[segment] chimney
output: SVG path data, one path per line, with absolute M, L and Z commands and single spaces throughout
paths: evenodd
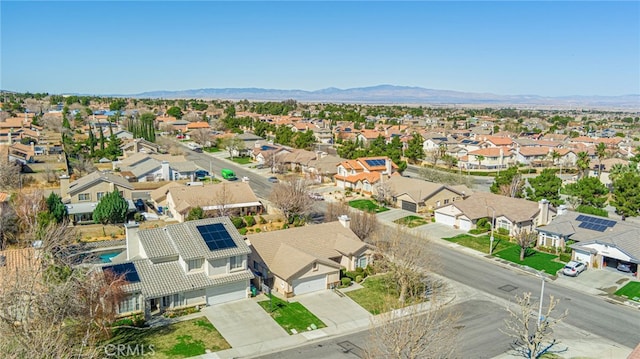
M 135 257 L 140 255 L 142 251 L 140 241 L 138 234 L 139 228 L 139 223 L 130 221 L 130 222 L 125 224 L 126 242 L 126 246 L 127 260 L 130 260 Z
M 8 136 L 8 145 L 11 146 L 12 144 L 12 129 L 9 129 Z
M 67 195 L 68 194 L 70 177 L 68 175 L 64 174 L 60 176 L 60 195 L 63 201 Z
M 350 228 L 350 218 L 346 215 L 341 215 L 337 217 L 339 221 L 345 228 Z
M 170 173 L 169 162 L 167 161 L 162 161 L 161 168 L 162 176 L 165 181 L 169 181 L 171 180 Z
M 35 156 L 35 144 L 33 141 L 31 142 L 30 143 L 31 150 L 34 154 Z
M 392 172 L 391 160 L 387 157 L 385 160 L 386 174 L 390 176 L 392 174 L 391 170 Z
M 545 199 L 541 199 L 539 202 L 539 208 L 538 225 L 545 225 L 549 223 L 550 221 L 549 201 Z
M 563 215 L 567 213 L 567 206 L 565 205 L 559 205 L 557 209 L 557 215 Z

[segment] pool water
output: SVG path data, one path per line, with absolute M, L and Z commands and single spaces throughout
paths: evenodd
M 111 263 L 111 259 L 116 256 L 120 254 L 122 252 L 109 252 L 111 253 L 106 253 L 99 256 L 101 262 L 104 263 Z

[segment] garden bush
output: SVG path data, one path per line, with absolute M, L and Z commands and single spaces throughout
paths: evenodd
M 234 217 L 230 219 L 234 225 L 237 229 L 244 228 L 246 225 L 242 217 Z
M 246 225 L 250 227 L 255 225 L 256 223 L 256 222 L 253 216 L 249 216 L 249 215 L 244 217 L 244 222 L 245 220 Z
M 356 283 L 358 283 L 362 282 L 363 278 L 363 276 L 360 275 L 356 276 L 356 280 L 355 278 Z
M 341 282 L 343 287 L 347 287 L 351 285 L 352 280 L 350 278 L 346 277 L 345 277 L 341 279 Z
M 259 219 L 259 223 L 262 224 L 266 224 L 267 222 L 267 220 L 262 216 L 260 216 Z
M 248 231 L 248 229 L 246 228 L 241 228 L 238 230 L 241 235 L 246 235 L 246 234 Z
M 571 259 L 571 253 L 560 253 L 559 258 L 560 261 L 565 263 L 570 261 Z
M 590 214 L 603 217 L 608 217 L 608 213 L 606 210 L 599 208 L 583 205 L 579 205 L 576 209 L 576 211 L 581 213 Z

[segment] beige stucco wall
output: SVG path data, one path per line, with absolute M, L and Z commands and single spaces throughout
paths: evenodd
M 98 202 L 97 196 L 98 192 L 104 192 L 105 195 L 110 192 L 114 191 L 114 187 L 117 191 L 122 191 L 123 197 L 126 199 L 131 199 L 131 190 L 119 186 L 111 183 L 105 182 L 99 182 L 99 183 L 91 187 L 84 189 L 73 194 L 70 198 L 70 202 L 73 203 L 94 202 Z M 90 199 L 81 201 L 79 199 L 79 194 L 83 194 L 86 193 L 90 193 Z

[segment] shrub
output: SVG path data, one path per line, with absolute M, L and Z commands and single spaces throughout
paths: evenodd
M 346 287 L 350 286 L 352 281 L 351 278 L 345 277 L 341 279 L 341 282 L 343 287 Z
M 256 233 L 260 233 L 261 231 L 261 229 L 260 228 L 256 228 L 255 231 Z
M 135 213 L 134 216 L 134 220 L 137 222 L 141 222 L 145 220 L 145 217 L 140 213 Z
M 238 229 L 244 228 L 246 225 L 242 217 L 232 217 L 231 220 L 235 227 Z
M 490 224 L 488 219 L 486 218 L 482 218 L 477 221 L 476 226 L 479 229 L 486 229 L 490 228 L 491 224 Z
M 253 216 L 246 216 L 245 215 L 244 220 L 246 224 L 246 225 L 250 227 L 256 224 L 256 222 Z
M 111 325 L 115 327 L 120 326 L 134 326 L 133 321 L 131 318 L 123 318 L 116 321 Z
M 507 235 L 508 237 L 509 233 L 509 230 L 508 230 L 504 228 L 498 228 L 497 231 L 498 234 L 503 235 Z
M 559 258 L 560 261 L 565 263 L 570 261 L 571 259 L 571 253 L 560 253 Z
M 590 214 L 603 217 L 608 217 L 608 213 L 606 210 L 594 207 L 583 205 L 579 205 L 576 209 L 576 211 L 581 213 Z
M 267 223 L 266 219 L 262 216 L 260 216 L 259 219 L 259 223 L 261 224 L 265 224 Z
M 248 230 L 247 228 L 241 228 L 238 230 L 241 235 L 246 235 L 246 234 Z
M 345 276 L 353 281 L 355 281 L 356 277 L 361 274 L 355 271 L 346 271 L 344 274 Z
M 361 275 L 360 275 L 356 276 L 355 282 L 356 281 L 358 283 L 362 282 L 363 278 Z

